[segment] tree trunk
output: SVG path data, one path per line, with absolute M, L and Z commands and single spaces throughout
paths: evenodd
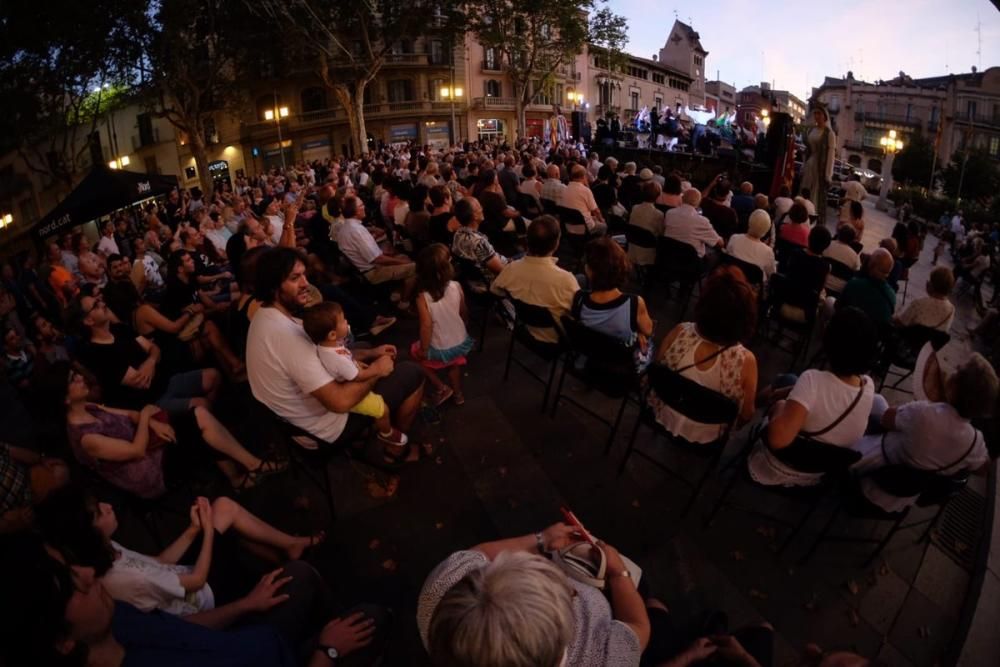
M 526 137 L 526 107 L 528 103 L 528 91 L 527 86 L 514 86 L 517 93 L 515 100 L 516 134 L 515 139 L 518 141 Z
M 332 90 L 345 112 L 349 123 L 351 148 L 359 155 L 363 156 L 368 153 L 367 135 L 364 118 L 363 104 L 365 83 L 361 82 L 355 82 L 355 87 L 353 91 L 345 84 L 335 84 Z
M 194 131 L 188 133 L 189 146 L 195 161 L 199 182 L 205 201 L 210 201 L 213 190 L 213 183 L 208 168 L 208 160 L 207 149 L 202 131 Z

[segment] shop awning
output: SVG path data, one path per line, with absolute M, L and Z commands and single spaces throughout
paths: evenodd
M 91 221 L 140 201 L 165 194 L 178 186 L 177 177 L 170 175 L 144 174 L 122 170 L 113 170 L 103 165 L 96 165 L 83 179 L 70 194 L 32 228 L 32 235 L 36 241 L 42 241 L 66 229 Z

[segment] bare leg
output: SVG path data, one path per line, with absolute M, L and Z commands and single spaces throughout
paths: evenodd
M 203 335 L 204 339 L 212 350 L 217 358 L 226 368 L 231 374 L 236 374 L 243 370 L 243 364 L 235 354 L 222 335 L 221 332 L 213 322 L 207 321 L 204 326 Z
M 388 434 L 392 431 L 392 427 L 390 415 L 390 411 L 387 405 L 381 417 L 376 418 L 374 422 L 379 433 L 384 434 L 382 435 Z
M 419 410 L 423 396 L 424 390 L 424 386 L 422 383 L 400 406 L 396 413 L 395 422 L 401 432 L 408 433 Z
M 244 448 L 220 422 L 204 407 L 195 407 L 194 413 L 204 441 L 212 448 L 224 454 L 238 463 L 248 470 L 256 470 L 263 462 Z
M 291 560 L 298 559 L 306 548 L 325 539 L 323 531 L 313 536 L 299 537 L 290 535 L 274 527 L 255 516 L 235 501 L 226 497 L 221 497 L 212 502 L 214 527 L 221 534 L 232 528 L 242 537 L 257 543 L 279 549 L 285 552 Z
M 439 378 L 435 370 L 426 367 L 421 364 L 421 369 L 426 377 L 434 387 L 436 391 L 443 391 L 446 387 L 445 383 Z
M 212 368 L 202 369 L 202 385 L 204 393 L 204 397 L 209 404 L 214 404 L 221 386 L 222 380 L 221 375 L 218 370 Z
M 457 365 L 449 367 L 448 372 L 449 382 L 456 398 L 459 399 L 463 398 L 461 383 L 461 377 L 462 367 Z

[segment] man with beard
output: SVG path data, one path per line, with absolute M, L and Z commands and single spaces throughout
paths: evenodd
M 354 441 L 370 423 L 371 418 L 347 412 L 371 391 L 379 393 L 389 406 L 397 428 L 404 432 L 410 429 L 421 403 L 423 392 L 423 374 L 419 366 L 410 362 L 395 364 L 396 348 L 390 344 L 367 349 L 353 349 L 355 359 L 376 368 L 378 372 L 373 378 L 363 381 L 337 382 L 324 367 L 316 352 L 315 345 L 304 330 L 299 315 L 310 296 L 305 264 L 300 254 L 291 248 L 270 249 L 259 261 L 255 281 L 255 296 L 263 305 L 254 316 L 249 329 L 246 352 L 248 377 L 254 397 L 280 417 L 326 443 L 345 444 Z M 385 444 L 380 458 L 385 464 L 413 460 L 410 444 L 400 448 Z

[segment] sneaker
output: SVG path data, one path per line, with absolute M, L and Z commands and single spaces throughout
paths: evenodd
M 395 324 L 397 320 L 395 317 L 388 317 L 378 316 L 370 328 L 369 333 L 373 336 L 377 336 Z
M 387 444 L 395 446 L 404 446 L 408 444 L 408 437 L 403 433 L 394 427 L 389 433 L 385 434 L 378 432 L 377 436 L 380 441 Z

